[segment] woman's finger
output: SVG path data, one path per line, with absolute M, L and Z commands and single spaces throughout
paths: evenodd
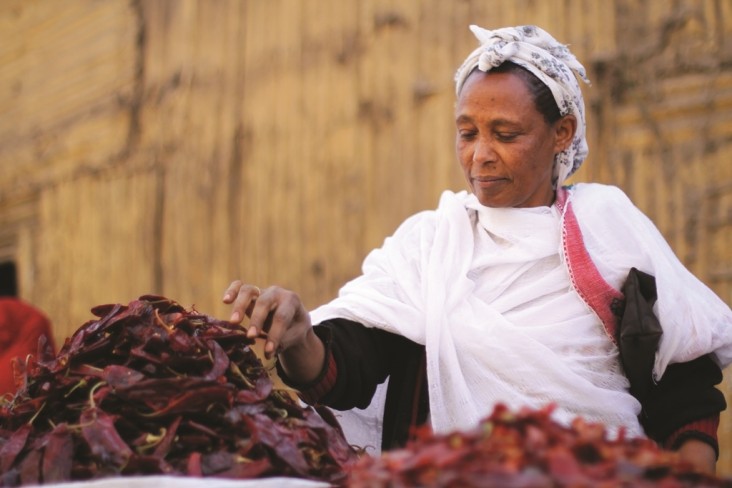
M 270 359 L 280 347 L 281 343 L 283 337 L 294 324 L 294 320 L 297 310 L 290 302 L 285 302 L 286 305 L 282 303 L 268 315 L 269 328 L 267 331 L 267 340 L 264 346 L 265 359 Z
M 243 319 L 245 315 L 251 314 L 256 301 L 262 293 L 258 286 L 246 284 L 239 284 L 237 289 L 234 281 L 225 294 L 225 303 L 228 298 L 228 303 L 233 303 L 232 313 L 230 319 L 231 323 L 240 323 Z
M 240 280 L 234 280 L 228 287 L 225 291 L 222 300 L 223 302 L 228 304 L 232 303 L 235 298 L 238 294 L 239 290 L 243 284 Z
M 278 306 L 276 298 L 277 296 L 275 289 L 267 289 L 256 298 L 248 312 L 250 327 L 248 333 L 248 337 L 256 337 L 261 333 L 267 332 L 269 323 L 269 314 Z

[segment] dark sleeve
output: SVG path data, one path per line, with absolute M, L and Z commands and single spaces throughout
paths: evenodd
M 661 380 L 651 388 L 642 404 L 641 422 L 648 436 L 664 446 L 672 435 L 680 431 L 685 431 L 683 438 L 693 436 L 709 443 L 718 451 L 716 436 L 711 436 L 702 429 L 686 429 L 685 427 L 709 418 L 713 418 L 726 408 L 726 402 L 723 393 L 714 386 L 722 382 L 722 372 L 718 365 L 709 354 L 688 362 L 669 365 Z
M 353 408 L 365 408 L 369 405 L 378 385 L 384 382 L 390 374 L 395 343 L 399 336 L 379 329 L 365 327 L 359 323 L 344 319 L 334 319 L 322 323 L 315 327 L 327 329 L 330 333 L 331 339 L 330 347 L 338 373 L 332 388 L 329 393 L 322 398 L 322 403 L 338 410 L 347 410 Z
M 306 385 L 298 385 L 289 380 L 278 365 L 278 372 L 285 383 L 298 390 L 300 397 L 309 404 L 322 404 L 338 410 L 345 410 L 356 407 L 363 408 L 369 405 L 378 385 L 389 379 L 383 422 L 382 451 L 404 446 L 413 433 L 415 427 L 424 423 L 428 413 L 428 402 L 424 347 L 402 336 L 377 329 L 365 327 L 358 323 L 343 319 L 337 319 L 324 322 L 314 327 L 314 331 L 325 345 L 326 355 L 323 368 L 317 378 Z
M 306 385 L 291 381 L 277 363 L 277 371 L 284 383 L 300 391 L 301 397 L 308 403 L 319 403 L 338 410 L 347 410 L 353 408 L 364 408 L 369 405 L 378 385 L 384 382 L 389 375 L 392 367 L 392 359 L 396 357 L 399 339 L 405 340 L 399 336 L 378 329 L 366 327 L 359 323 L 344 319 L 333 319 L 314 326 L 314 332 L 323 341 L 326 351 L 326 356 L 322 371 L 314 381 Z

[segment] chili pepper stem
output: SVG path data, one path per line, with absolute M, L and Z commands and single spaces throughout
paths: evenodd
M 97 383 L 90 389 L 89 394 L 89 403 L 91 407 L 92 408 L 96 408 L 96 404 L 94 400 L 94 394 L 96 390 L 103 386 L 107 384 L 107 382 L 103 381 L 101 381 Z
M 86 386 L 88 382 L 87 381 L 86 379 L 82 379 L 76 384 L 72 387 L 69 390 L 64 396 L 64 398 L 68 398 L 76 389 Z
M 38 409 L 34 414 L 29 420 L 27 423 L 27 424 L 32 426 L 34 424 L 33 423 L 37 417 L 44 408 L 46 406 L 47 402 L 44 402 Z
M 154 309 L 154 314 L 157 322 L 170 333 L 172 333 L 174 329 L 174 327 L 167 324 L 163 321 L 159 314 L 158 309 Z

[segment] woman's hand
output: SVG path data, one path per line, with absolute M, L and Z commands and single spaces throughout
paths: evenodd
M 283 368 L 290 378 L 299 383 L 306 383 L 315 379 L 321 370 L 325 359 L 325 349 L 322 343 L 312 330 L 310 317 L 299 296 L 290 290 L 275 286 L 261 290 L 256 286 L 236 280 L 230 284 L 224 294 L 223 302 L 234 306 L 229 320 L 234 323 L 241 323 L 245 315 L 249 317 L 249 326 L 247 334 L 248 338 L 266 337 L 263 351 L 268 360 L 276 353 Z
M 682 444 L 678 451 L 679 455 L 681 459 L 692 464 L 697 471 L 715 476 L 716 470 L 716 454 L 714 450 L 708 443 L 695 439 L 689 439 Z

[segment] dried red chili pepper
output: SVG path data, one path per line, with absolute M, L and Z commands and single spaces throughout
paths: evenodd
M 0 471 L 5 472 L 12 466 L 16 458 L 26 445 L 26 442 L 31 431 L 31 426 L 28 424 L 23 424 L 18 429 L 11 433 L 0 449 Z
M 86 322 L 68 339 L 55 357 L 47 349 L 15 366 L 21 385 L 14 397 L 0 404 L 0 485 L 5 486 L 145 474 L 247 478 L 291 476 L 339 484 L 345 480 L 344 466 L 354 461 L 355 454 L 332 419 L 327 422 L 314 408 L 301 406 L 292 396 L 276 389 L 242 327 L 189 310 L 164 297 L 149 295 L 127 304 L 98 305 L 91 310 L 97 318 Z
M 19 484 L 27 485 L 30 484 L 37 484 L 42 482 L 41 469 L 42 455 L 42 451 L 35 446 L 34 446 L 22 460 L 20 460 L 18 468 L 19 470 Z
M 93 457 L 114 473 L 119 473 L 126 465 L 133 453 L 131 449 L 119 434 L 114 424 L 115 418 L 94 407 L 83 410 L 79 418 L 82 435 L 91 451 Z
M 437 435 L 425 428 L 418 431 L 416 439 L 403 449 L 388 452 L 379 457 L 363 457 L 349 468 L 348 488 L 445 487 L 475 488 L 480 487 L 523 488 L 536 487 L 607 488 L 626 487 L 643 488 L 732 487 L 732 481 L 692 472 L 691 467 L 681 462 L 675 453 L 662 450 L 651 440 L 643 438 L 626 439 L 622 435 L 612 440 L 607 437 L 605 428 L 600 424 L 591 424 L 578 419 L 569 427 L 561 426 L 550 418 L 552 407 L 538 410 L 525 409 L 515 414 L 501 404 L 473 430 Z
M 72 435 L 66 423 L 62 423 L 53 428 L 45 437 L 45 441 L 43 445 L 42 478 L 45 483 L 53 483 L 62 482 L 71 478 L 71 473 L 73 458 L 73 448 L 74 450 Z
M 181 423 L 182 417 L 178 415 L 171 423 L 164 432 L 164 434 L 156 444 L 153 454 L 156 457 L 165 458 L 169 452 L 176 436 L 178 427 Z

